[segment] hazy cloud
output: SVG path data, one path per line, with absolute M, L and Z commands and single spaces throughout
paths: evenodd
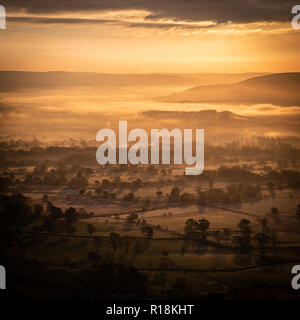
M 214 26 L 210 24 L 208 25 L 200 26 L 196 24 L 174 23 L 150 22 L 152 21 L 146 22 L 132 22 L 120 20 L 108 19 L 91 19 L 79 18 L 47 17 L 32 17 L 28 16 L 24 17 L 16 16 L 7 17 L 7 20 L 13 22 L 25 22 L 29 23 L 50 24 L 109 24 L 122 25 L 131 28 L 138 28 L 136 27 L 146 28 L 167 29 L 174 28 L 195 29 L 210 28 Z
M 1 4 L 5 5 L 8 11 L 17 11 L 24 10 L 28 13 L 52 13 L 73 12 L 92 11 L 117 10 L 125 10 L 129 9 L 146 10 L 151 12 L 146 19 L 153 20 L 160 18 L 169 18 L 177 20 L 195 21 L 212 20 L 221 23 L 229 21 L 238 22 L 273 21 L 290 21 L 291 17 L 291 7 L 296 4 L 294 0 L 225 0 L 163 0 L 106 0 L 47 0 L 43 1 L 37 0 L 3 0 Z

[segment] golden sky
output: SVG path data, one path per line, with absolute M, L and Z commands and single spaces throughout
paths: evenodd
M 300 71 L 300 30 L 293 30 L 289 21 L 235 21 L 218 22 L 214 20 L 201 20 L 164 17 L 148 18 L 153 12 L 148 10 L 138 9 L 62 12 L 26 12 L 15 9 L 7 12 L 7 30 L 0 30 L 0 70 L 52 71 L 56 70 L 116 73 L 189 72 L 283 72 Z

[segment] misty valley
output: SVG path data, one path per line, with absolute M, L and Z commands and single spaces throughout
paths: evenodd
M 264 290 L 263 298 L 278 297 L 285 299 L 294 294 L 289 288 L 290 267 L 297 262 L 300 249 L 300 194 L 299 151 L 280 138 L 253 139 L 252 145 L 206 146 L 206 168 L 201 176 L 185 176 L 183 165 L 142 165 L 120 164 L 99 166 L 95 158 L 96 144 L 88 141 L 68 141 L 72 146 L 44 145 L 37 140 L 3 140 L 0 145 L 1 151 L 1 239 L 7 244 L 1 249 L 8 260 L 7 265 L 20 277 L 31 283 L 31 292 L 25 291 L 15 279 L 10 279 L 16 293 L 37 298 L 53 297 L 86 299 L 126 297 L 137 298 L 217 298 L 257 298 L 257 291 Z M 282 151 L 288 146 L 290 151 L 284 156 Z M 55 287 L 50 285 L 56 278 Z
M 115 299 L 195 299 L 199 300 L 274 299 L 298 299 L 297 292 L 291 288 L 292 266 L 299 264 L 300 244 L 300 156 L 299 113 L 299 74 L 180 74 L 116 75 L 58 72 L 0 72 L 1 98 L 0 177 L 0 248 L 1 264 L 6 266 L 8 288 L 16 299 L 76 299 L 80 300 Z M 193 132 L 204 127 L 205 140 L 197 139 L 206 151 L 198 153 L 203 156 L 204 170 L 200 175 L 188 175 L 186 171 L 195 159 L 191 152 L 188 162 L 183 147 L 184 131 L 187 127 Z M 164 128 L 168 138 L 175 127 L 179 135 L 156 145 L 156 160 L 151 164 L 151 128 Z M 95 140 L 100 127 L 112 133 L 113 150 L 103 134 Z M 112 151 L 112 161 L 97 161 L 96 154 L 102 146 L 104 159 Z M 182 151 L 175 156 L 173 145 L 182 141 Z M 120 135 L 119 120 L 122 124 L 127 119 L 125 135 Z M 163 145 L 169 155 L 164 162 L 161 158 Z M 147 138 L 148 148 L 142 148 L 142 137 Z M 195 152 L 195 144 L 190 143 L 190 151 Z M 143 128 L 138 133 L 135 128 Z

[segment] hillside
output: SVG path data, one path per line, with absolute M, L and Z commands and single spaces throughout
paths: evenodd
M 210 103 L 235 104 L 271 104 L 283 106 L 300 106 L 300 73 L 282 73 L 278 74 L 274 74 L 261 76 L 241 81 L 236 83 L 226 84 L 212 85 L 198 86 L 178 93 L 163 97 L 156 98 L 155 100 L 167 102 L 187 102 Z
M 219 83 L 230 83 L 247 79 L 262 74 L 252 73 L 234 73 L 230 74 L 222 73 L 202 73 L 188 74 L 172 73 L 134 74 L 112 74 L 85 72 L 66 72 L 62 71 L 40 72 L 14 71 L 0 71 L 0 92 L 10 92 L 22 90 L 41 89 L 51 89 L 67 87 L 99 87 L 103 88 L 112 87 L 159 87 L 163 86 L 168 87 L 179 87 L 186 88 L 197 85 L 209 85 Z

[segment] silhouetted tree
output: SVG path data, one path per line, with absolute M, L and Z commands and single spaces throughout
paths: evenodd
M 246 219 L 243 219 L 239 222 L 238 227 L 239 227 L 241 232 L 241 236 L 235 237 L 234 240 L 236 245 L 238 245 L 242 252 L 244 252 L 248 251 L 252 248 L 251 241 L 251 236 L 252 230 L 250 226 L 250 221 Z
M 48 203 L 47 208 L 47 210 L 49 217 L 55 220 L 56 220 L 63 217 L 63 213 L 61 209 L 62 208 L 60 208 L 56 206 L 51 203 Z
M 138 215 L 135 213 L 131 213 L 131 214 L 127 216 L 127 222 L 131 223 L 135 222 L 138 218 Z
M 65 227 L 67 233 L 71 235 L 72 234 L 76 232 L 77 231 L 76 227 L 69 223 L 67 223 Z
M 38 217 L 40 217 L 43 213 L 44 210 L 42 205 L 40 204 L 36 204 L 34 208 L 34 214 Z
M 93 226 L 95 225 L 89 224 L 87 226 L 87 231 L 89 235 L 90 236 L 98 230 Z
M 42 228 L 46 230 L 46 231 L 50 233 L 55 231 L 56 227 L 56 223 L 55 219 L 54 219 L 49 216 L 48 216 L 44 218 L 44 222 L 42 226 Z
M 214 232 L 213 230 L 213 235 L 217 242 L 219 243 L 221 239 L 221 235 L 222 235 L 220 230 L 215 230 Z
M 227 228 L 224 228 L 223 231 L 223 236 L 226 241 L 227 242 L 228 242 L 231 235 L 231 231 Z
M 265 252 L 265 245 L 269 242 L 269 238 L 266 234 L 262 232 L 259 232 L 254 236 L 254 240 L 257 241 L 262 250 L 262 253 L 264 256 Z
M 271 207 L 271 214 L 273 215 L 277 215 L 279 212 L 279 210 L 275 207 Z
M 42 202 L 47 203 L 49 199 L 48 195 L 46 194 L 44 194 L 42 198 Z
M 171 191 L 170 198 L 171 201 L 178 201 L 179 199 L 180 193 L 180 189 L 177 187 L 173 187 Z
M 153 228 L 149 226 L 142 226 L 141 229 L 142 234 L 143 234 L 147 237 L 152 238 L 154 234 Z
M 73 207 L 68 208 L 65 212 L 65 217 L 68 222 L 72 224 L 73 223 L 77 222 L 79 218 L 80 215 L 79 214 Z
M 200 230 L 202 234 L 202 239 L 205 239 L 206 237 L 206 230 L 208 230 L 210 225 L 209 221 L 205 219 L 201 219 L 199 220 L 198 221 L 198 227 Z

